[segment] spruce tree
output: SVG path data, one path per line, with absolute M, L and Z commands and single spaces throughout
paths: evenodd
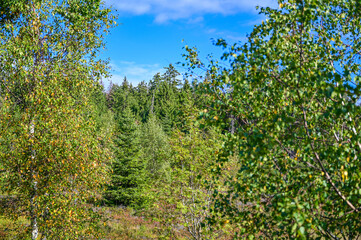
M 149 113 L 150 106 L 151 100 L 150 92 L 147 84 L 143 81 L 140 83 L 139 83 L 135 90 L 135 97 L 137 101 L 138 105 L 138 108 L 136 112 L 135 113 L 138 119 L 142 121 L 142 122 L 146 122 L 147 117 Z
M 142 161 L 140 157 L 140 151 L 138 123 L 135 118 L 129 107 L 128 107 L 117 116 L 115 137 L 114 142 L 114 150 L 115 158 L 112 167 L 113 172 L 111 178 L 111 183 L 108 187 L 105 196 L 107 200 L 110 204 L 138 207 L 142 205 L 145 201 L 143 194 L 147 175 L 145 162 Z

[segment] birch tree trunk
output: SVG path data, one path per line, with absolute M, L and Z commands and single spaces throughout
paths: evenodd
M 30 202 L 30 208 L 32 235 L 32 240 L 34 240 L 38 239 L 39 232 L 38 228 L 37 219 L 36 206 L 37 186 L 37 182 L 35 178 L 36 174 L 35 170 L 33 169 L 32 168 L 32 172 L 34 179 L 32 183 L 33 189 L 33 191 Z M 33 120 L 30 124 L 30 138 L 31 140 L 34 139 L 35 127 L 34 121 Z M 32 161 L 34 161 L 36 156 L 35 148 L 31 147 L 31 157 Z

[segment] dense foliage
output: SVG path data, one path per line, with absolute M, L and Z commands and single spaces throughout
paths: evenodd
M 1 98 L 0 127 L 0 164 L 3 169 L 2 176 L 5 187 L 1 190 L 17 196 L 21 205 L 16 212 L 8 212 L 15 220 L 24 213 L 31 222 L 28 230 L 32 239 L 45 238 L 76 238 L 76 236 L 96 236 L 93 231 L 94 213 L 85 203 L 100 196 L 100 190 L 107 177 L 106 163 L 109 159 L 105 140 L 100 137 L 105 135 L 96 131 L 95 116 L 90 97 L 96 89 L 97 83 L 105 73 L 106 68 L 101 61 L 97 60 L 97 50 L 103 46 L 102 41 L 104 31 L 113 24 L 109 9 L 102 8 L 99 1 L 52 1 L 19 1 L 1 2 L 2 14 L 7 14 L 2 19 L 0 31 L 0 94 Z M 6 5 L 5 10 L 2 5 Z
M 360 217 L 361 204 L 360 199 L 360 130 L 359 118 L 361 109 L 358 105 L 360 94 L 360 6 L 358 1 L 328 1 L 306 0 L 304 1 L 279 1 L 280 9 L 265 8 L 260 11 L 268 17 L 266 21 L 255 27 L 245 44 L 228 46 L 225 41 L 219 39 L 218 44 L 228 49 L 223 58 L 230 61 L 230 67 L 221 67 L 213 63 L 207 69 L 209 77 L 203 82 L 204 92 L 210 96 L 208 119 L 210 124 L 215 122 L 223 128 L 225 123 L 235 119 L 235 136 L 227 136 L 223 154 L 219 156 L 219 163 L 227 162 L 236 148 L 241 166 L 236 177 L 228 181 L 229 191 L 218 194 L 216 203 L 220 212 L 241 227 L 239 238 L 291 238 L 318 239 L 322 237 L 330 239 L 357 239 L 361 232 Z M 191 67 L 202 66 L 197 60 L 197 53 L 189 49 Z
M 0 183 L 2 194 L 16 202 L 16 207 L 0 207 L 1 213 L 15 223 L 16 228 L 9 230 L 16 238 L 49 239 L 86 239 L 98 237 L 98 228 L 108 229 L 109 218 L 102 227 L 97 221 L 100 213 L 119 221 L 119 209 L 107 213 L 108 206 L 129 208 L 123 212 L 134 222 L 141 215 L 153 220 L 151 224 L 144 219 L 138 222 L 153 226 L 151 235 L 163 239 L 356 239 L 361 236 L 360 141 L 360 50 L 361 4 L 355 0 L 280 0 L 278 9 L 264 8 L 260 11 L 267 19 L 255 27 L 245 43 L 230 45 L 221 39 L 215 44 L 224 48 L 223 58 L 205 64 L 199 59 L 197 50 L 186 47 L 189 80 L 183 78 L 172 64 L 148 81 L 134 86 L 125 78 L 121 84 L 111 84 L 106 92 L 99 83 L 107 74 L 107 65 L 98 58 L 98 51 L 103 45 L 103 35 L 114 22 L 110 10 L 103 7 L 100 0 L 42 0 L 0 1 Z M 95 207 L 102 202 L 102 208 Z

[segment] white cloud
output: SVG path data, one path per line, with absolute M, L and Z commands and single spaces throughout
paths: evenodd
M 207 28 L 209 29 L 205 29 L 205 33 L 209 35 L 212 35 L 212 41 L 216 41 L 219 38 L 225 39 L 228 43 L 237 42 L 246 42 L 248 39 L 245 32 L 243 35 L 238 32 L 234 32 L 226 30 L 221 31 L 214 28 Z
M 246 42 L 248 40 L 246 36 L 233 34 L 229 34 L 231 35 L 226 35 L 225 39 L 237 42 Z
M 163 73 L 164 71 L 163 67 L 160 66 L 160 64 L 138 64 L 134 62 L 124 61 L 120 61 L 116 62 L 112 62 L 110 65 L 112 69 L 112 74 L 111 78 L 103 81 L 105 86 L 108 86 L 110 81 L 115 84 L 121 84 L 124 78 L 127 77 L 127 80 L 134 85 L 136 85 L 142 81 L 149 81 L 157 72 Z
M 233 14 L 240 12 L 244 12 L 255 11 L 255 6 L 276 6 L 277 0 L 175 0 L 105 0 L 109 5 L 113 5 L 121 13 L 128 13 L 136 15 L 150 14 L 155 16 L 155 22 L 162 23 L 172 20 L 184 19 L 209 13 L 226 15 Z

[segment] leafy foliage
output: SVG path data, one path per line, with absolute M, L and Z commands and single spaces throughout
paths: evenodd
M 228 180 L 229 191 L 225 193 L 218 193 L 217 209 L 223 214 L 239 224 L 242 229 L 239 233 L 239 238 L 280 238 L 319 239 L 323 237 L 330 239 L 356 239 L 361 232 L 360 217 L 361 204 L 359 187 L 360 175 L 360 162 L 358 157 L 361 150 L 359 134 L 360 128 L 359 124 L 360 108 L 357 103 L 360 95 L 360 55 L 358 49 L 360 45 L 360 16 L 354 12 L 358 12 L 360 6 L 357 1 L 321 1 L 317 0 L 291 1 L 279 1 L 279 9 L 264 8 L 260 11 L 266 15 L 267 21 L 255 27 L 245 44 L 228 46 L 224 40 L 219 40 L 218 45 L 228 48 L 222 59 L 229 60 L 231 67 L 221 67 L 212 61 L 208 68 L 208 76 L 202 84 L 205 93 L 210 96 L 208 107 L 209 112 L 204 114 L 210 124 L 215 124 L 224 128 L 229 122 L 230 116 L 234 116 L 236 129 L 234 137 L 230 134 L 226 135 L 226 143 L 219 159 L 220 164 L 226 163 L 236 147 L 239 154 L 240 167 L 236 178 Z M 205 67 L 198 60 L 196 52 L 188 48 L 191 67 Z
M 216 150 L 220 145 L 215 132 L 209 133 L 202 132 L 192 124 L 190 124 L 189 132 L 186 134 L 178 130 L 174 131 L 170 142 L 170 146 L 172 151 L 171 164 L 169 171 L 169 177 L 168 181 L 163 182 L 160 187 L 156 190 L 157 198 L 155 211 L 160 221 L 167 229 L 172 234 L 178 230 L 175 229 L 185 229 L 187 235 L 193 239 L 218 238 L 218 233 L 210 231 L 210 227 L 207 220 L 211 215 L 212 192 L 215 186 L 208 186 L 211 174 L 211 170 L 217 156 Z
M 107 177 L 105 163 L 108 158 L 108 154 L 97 131 L 93 116 L 94 110 L 89 97 L 100 79 L 106 72 L 106 68 L 101 61 L 96 59 L 98 49 L 103 46 L 102 41 L 104 31 L 114 23 L 109 10 L 101 8 L 100 1 L 52 1 L 35 1 L 28 4 L 21 2 L 15 3 L 9 7 L 11 11 L 19 10 L 19 17 L 4 20 L 0 33 L 0 53 L 1 57 L 0 90 L 2 101 L 0 116 L 0 143 L 1 147 L 0 164 L 5 170 L 2 175 L 5 179 L 5 190 L 9 193 L 15 193 L 25 206 L 24 213 L 31 222 L 29 231 L 33 240 L 39 237 L 74 238 L 81 236 L 95 236 L 93 229 L 96 214 L 90 208 L 85 206 L 86 201 L 100 197 L 99 192 Z M 12 217 L 19 217 L 15 212 Z
M 168 160 L 170 151 L 169 150 L 168 139 L 157 119 L 154 115 L 151 115 L 147 123 L 143 125 L 142 134 L 141 136 L 142 156 L 143 161 L 146 162 L 147 169 L 149 173 L 152 177 L 152 179 L 156 179 L 165 174 L 166 172 L 167 166 L 169 162 Z
M 19 238 L 60 238 L 64 239 L 99 238 L 97 231 L 99 214 L 108 214 L 93 206 L 104 195 L 108 204 L 130 206 L 152 215 L 156 220 L 149 234 L 154 234 L 157 227 L 163 238 L 229 239 L 231 234 L 240 239 L 357 239 L 361 236 L 360 214 L 361 210 L 360 171 L 360 66 L 360 16 L 361 4 L 356 0 L 279 0 L 279 9 L 261 8 L 267 20 L 255 27 L 244 44 L 229 45 L 220 38 L 216 44 L 226 50 L 220 62 L 213 60 L 207 66 L 201 62 L 195 49 L 186 48 L 191 77 L 198 68 L 205 70 L 204 76 L 192 83 L 178 79 L 180 74 L 171 63 L 162 74 L 158 73 L 150 81 L 134 86 L 125 78 L 121 85 L 112 85 L 106 94 L 99 82 L 108 75 L 106 63 L 98 58 L 104 35 L 115 22 L 110 10 L 102 6 L 101 0 L 0 0 L 0 187 L 7 195 L 0 198 L 0 204 L 11 205 L 0 209 L 8 218 L 3 220 Z M 102 228 L 109 231 L 117 224 L 108 221 Z M 140 217 L 131 216 L 136 223 Z M 199 120 L 195 117 L 201 108 Z M 124 218 L 130 218 L 126 210 Z

